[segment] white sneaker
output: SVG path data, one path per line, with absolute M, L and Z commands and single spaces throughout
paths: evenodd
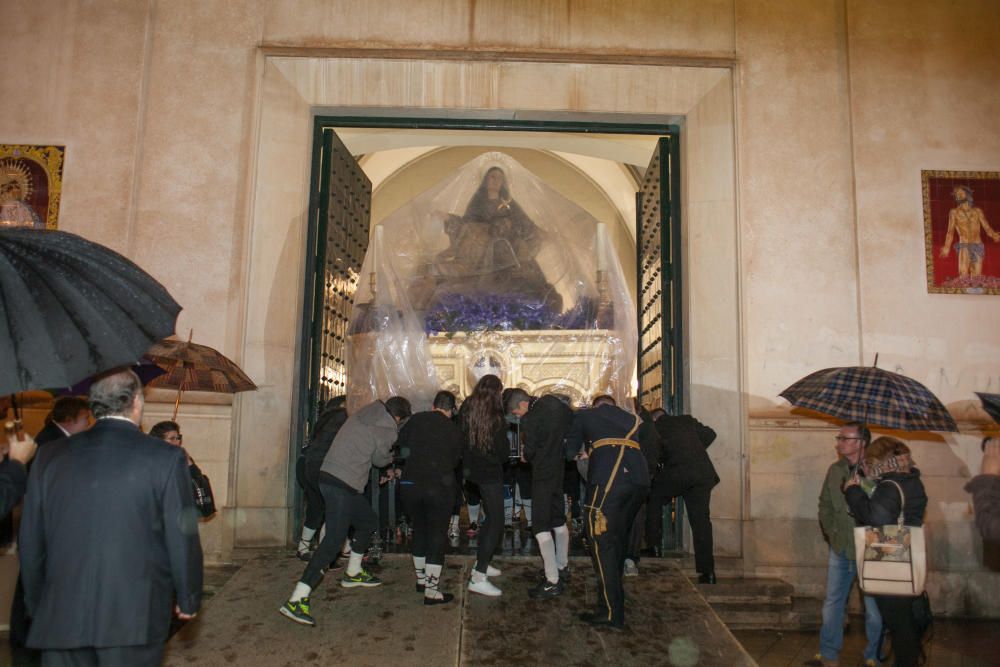
M 501 596 L 502 591 L 491 583 L 487 578 L 482 581 L 477 582 L 470 580 L 468 586 L 469 591 L 491 597 L 496 597 Z
M 501 576 L 502 573 L 501 570 L 488 564 L 486 573 L 487 577 L 494 577 Z
M 624 565 L 624 576 L 629 577 L 639 576 L 639 571 L 636 563 L 631 559 L 626 559 Z

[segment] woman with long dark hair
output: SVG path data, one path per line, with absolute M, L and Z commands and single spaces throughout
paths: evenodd
M 479 488 L 485 518 L 481 523 L 477 553 L 477 560 L 468 589 L 473 592 L 489 596 L 501 596 L 501 590 L 491 583 L 487 577 L 500 575 L 500 571 L 488 564 L 502 537 L 503 525 L 503 464 L 509 456 L 507 429 L 501 399 L 503 384 L 496 375 L 485 375 L 479 381 L 471 394 L 462 405 L 462 427 L 466 439 L 463 464 L 466 478 Z

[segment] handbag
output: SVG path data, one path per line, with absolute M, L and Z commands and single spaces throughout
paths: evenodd
M 896 525 L 854 527 L 857 571 L 861 587 L 866 595 L 920 596 L 924 591 L 926 575 L 926 554 L 923 527 L 904 526 L 905 495 L 900 485 L 892 480 L 884 480 L 895 485 L 900 492 L 901 506 Z
M 201 472 L 197 466 L 192 464 L 190 468 L 192 484 L 192 489 L 194 497 L 195 505 L 202 517 L 211 517 L 216 511 L 214 496 L 209 478 Z

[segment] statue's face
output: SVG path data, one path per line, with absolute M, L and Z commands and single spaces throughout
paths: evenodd
M 504 176 L 502 172 L 498 170 L 493 170 L 488 173 L 486 180 L 487 189 L 492 192 L 498 192 L 504 183 Z
M 968 194 L 966 190 L 962 188 L 956 188 L 953 193 L 955 201 L 958 203 L 962 203 L 968 200 Z

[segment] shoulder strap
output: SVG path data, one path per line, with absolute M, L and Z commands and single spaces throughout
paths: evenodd
M 630 431 L 623 437 L 626 439 L 630 439 L 633 434 L 637 431 L 641 424 L 641 418 L 637 413 L 635 416 L 635 422 L 632 427 Z
M 901 505 L 899 515 L 897 519 L 897 525 L 901 527 L 904 523 L 905 495 L 902 488 L 898 483 L 893 480 L 882 480 L 892 484 L 898 489 L 901 499 Z

